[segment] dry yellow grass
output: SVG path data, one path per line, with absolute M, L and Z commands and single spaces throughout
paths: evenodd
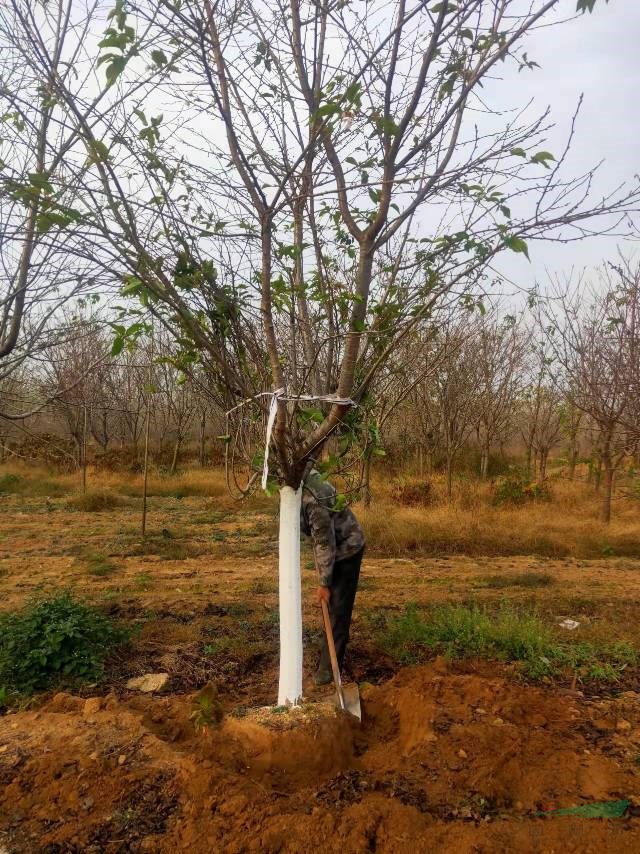
M 612 522 L 607 526 L 598 520 L 598 498 L 585 483 L 554 479 L 551 484 L 552 500 L 528 503 L 518 507 L 493 505 L 491 484 L 471 480 L 457 481 L 452 503 L 446 500 L 443 478 L 432 476 L 429 503 L 424 506 L 401 507 L 394 498 L 393 479 L 379 476 L 373 485 L 374 500 L 369 510 L 358 504 L 355 509 L 365 528 L 370 553 L 392 557 L 411 555 L 460 554 L 497 556 L 537 554 L 552 557 L 594 558 L 612 556 L 640 557 L 640 502 L 620 497 L 615 499 Z M 177 498 L 212 499 L 217 510 L 238 506 L 227 490 L 223 472 L 219 469 L 193 469 L 171 476 L 155 472 L 149 475 L 148 492 L 151 499 Z M 0 491 L 36 498 L 49 497 L 75 500 L 81 493 L 81 473 L 62 474 L 26 463 L 11 463 L 0 468 Z M 118 496 L 136 499 L 142 495 L 142 476 L 138 474 L 98 471 L 89 468 L 87 475 L 88 490 Z M 244 505 L 247 515 L 269 504 L 274 510 L 276 505 L 259 494 Z
M 396 557 L 408 554 L 466 553 L 473 555 L 502 555 L 533 554 L 560 557 L 640 556 L 640 505 L 620 499 L 615 502 L 613 521 L 607 526 L 598 520 L 598 499 L 590 488 L 580 483 L 554 481 L 552 485 L 553 499 L 548 502 L 535 502 L 516 507 L 492 506 L 490 485 L 472 481 L 458 485 L 453 502 L 447 502 L 443 497 L 442 484 L 435 480 L 436 501 L 427 507 L 402 507 L 394 504 L 385 485 L 381 483 L 373 489 L 377 498 L 368 510 L 358 505 L 356 512 L 366 531 L 369 548 L 376 553 Z

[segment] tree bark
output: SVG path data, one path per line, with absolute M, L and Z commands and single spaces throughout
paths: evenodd
M 280 627 L 280 656 L 278 702 L 278 706 L 299 705 L 302 697 L 302 613 L 300 567 L 300 525 L 301 487 L 296 490 L 289 486 L 283 486 L 280 491 L 279 560 L 279 605 Z
M 489 471 L 490 453 L 490 449 L 488 444 L 485 444 L 482 449 L 481 454 L 481 477 L 483 480 L 487 480 Z
M 447 451 L 446 464 L 446 473 L 447 493 L 447 497 L 450 502 L 452 499 L 452 480 L 453 458 L 453 454 Z
M 602 493 L 602 497 L 600 517 L 602 521 L 608 524 L 611 518 L 611 506 L 612 494 L 614 471 L 611 459 L 605 459 L 604 464 L 604 488 Z
M 539 460 L 539 478 L 541 481 L 545 479 L 546 475 L 546 470 L 549 450 L 541 450 Z
M 177 461 L 179 452 L 181 445 L 181 437 L 178 437 L 175 442 L 170 470 L 171 475 L 175 474 L 177 465 Z
M 371 454 L 367 453 L 364 460 L 363 469 L 363 478 L 362 476 L 363 483 L 362 492 L 364 507 L 369 508 L 371 504 L 370 476 L 371 466 Z
M 203 468 L 205 467 L 205 456 L 206 434 L 206 411 L 203 410 L 201 417 L 200 430 L 200 442 L 199 459 L 200 467 Z
M 603 464 L 601 455 L 600 457 L 599 455 L 594 469 L 594 486 L 596 494 L 600 493 L 601 482 L 602 478 L 602 470 Z

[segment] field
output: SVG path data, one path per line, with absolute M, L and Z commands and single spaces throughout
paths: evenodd
M 351 852 L 637 851 L 640 847 L 640 591 L 640 517 L 637 499 L 620 497 L 608 528 L 597 521 L 597 502 L 586 484 L 552 480 L 552 500 L 495 507 L 488 484 L 459 483 L 453 504 L 443 500 L 438 481 L 428 506 L 404 506 L 385 478 L 375 482 L 372 508 L 356 507 L 369 539 L 347 667 L 362 691 L 364 715 L 360 726 L 333 711 L 330 691 L 314 689 L 311 680 L 320 632 L 313 565 L 307 545 L 302 548 L 307 701 L 296 713 L 272 707 L 277 687 L 277 503 L 261 495 L 239 505 L 227 495 L 220 472 L 204 470 L 151 478 L 147 537 L 140 537 L 140 478 L 89 471 L 87 495 L 79 494 L 78 476 L 16 466 L 0 468 L 0 610 L 7 615 L 34 601 L 69 593 L 128 630 L 129 640 L 110 655 L 99 680 L 55 683 L 30 695 L 6 691 L 0 722 L 0 853 L 40 852 L 217 851 L 304 852 L 317 850 Z M 591 819 L 575 814 L 541 817 L 540 812 L 621 800 L 629 801 L 620 819 Z M 130 678 L 160 671 L 170 676 L 164 691 L 148 695 L 125 687 Z M 566 619 L 579 623 L 573 630 L 559 626 Z

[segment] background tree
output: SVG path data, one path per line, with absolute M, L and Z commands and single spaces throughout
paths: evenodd
M 475 426 L 480 452 L 480 472 L 483 479 L 488 478 L 491 449 L 499 440 L 502 445 L 508 440 L 514 431 L 515 402 L 520 394 L 524 380 L 524 371 L 529 334 L 511 315 L 502 319 L 493 312 L 479 319 L 477 330 L 477 345 L 475 349 L 477 392 L 475 399 L 477 418 Z
M 636 417 L 640 385 L 638 381 L 638 362 L 640 354 L 640 268 L 627 260 L 602 269 L 598 288 L 586 302 L 583 288 L 560 296 L 560 313 L 547 309 L 546 318 L 550 331 L 549 342 L 568 379 L 568 390 L 573 405 L 588 415 L 597 428 L 597 447 L 604 473 L 604 486 L 602 494 L 601 519 L 606 522 L 610 521 L 613 484 L 615 473 L 634 443 L 640 429 Z

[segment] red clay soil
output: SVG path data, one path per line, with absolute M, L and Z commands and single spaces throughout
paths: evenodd
M 625 798 L 640 803 L 640 777 L 634 763 L 640 753 L 640 696 L 628 693 L 614 700 L 588 701 L 574 694 L 518 684 L 487 665 L 461 670 L 438 663 L 404 670 L 387 683 L 364 692 L 362 726 L 322 706 L 309 705 L 296 715 L 265 712 L 240 719 L 227 716 L 219 727 L 197 731 L 191 719 L 193 697 L 110 696 L 85 700 L 62 693 L 38 710 L 0 717 L 0 851 L 15 854 L 26 852 L 237 852 L 419 852 L 640 852 L 640 819 L 632 816 L 617 820 L 535 817 L 536 811 Z

